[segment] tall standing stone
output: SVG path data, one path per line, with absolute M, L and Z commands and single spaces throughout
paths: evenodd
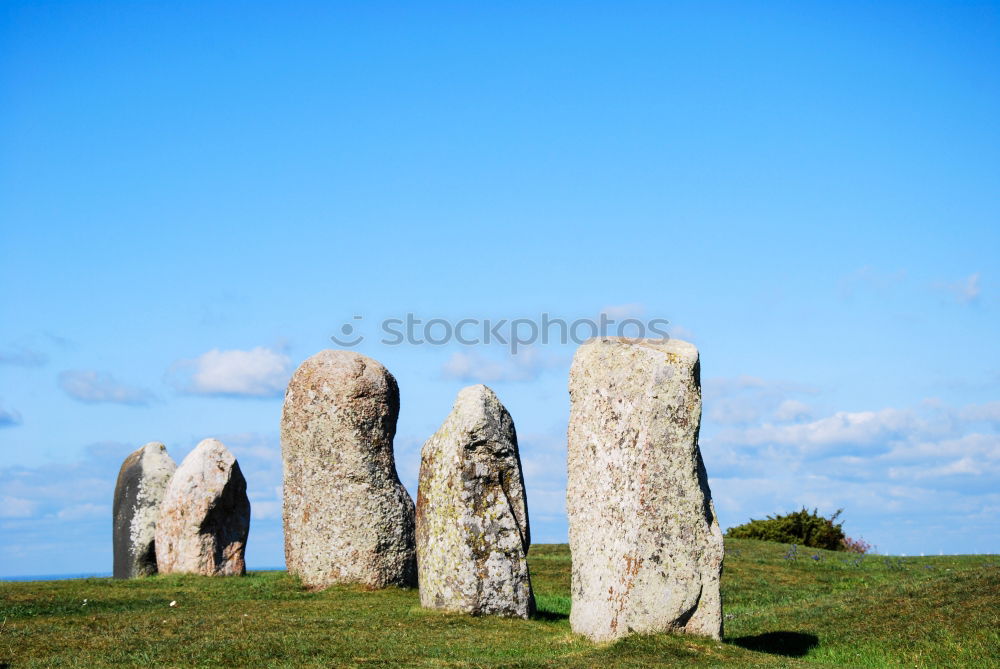
M 241 575 L 245 573 L 245 553 L 250 521 L 250 503 L 246 492 L 247 484 L 236 459 L 222 443 L 214 439 L 205 439 L 186 457 L 176 471 L 167 488 L 156 527 L 156 553 L 160 573 L 190 573 L 212 576 Z
M 635 340 L 608 338 L 592 340 L 578 348 L 570 373 L 571 410 L 568 434 L 568 479 L 567 506 L 572 557 L 571 629 L 599 642 L 630 634 L 672 631 L 722 638 L 720 583 L 724 548 L 698 443 L 701 412 L 699 355 L 694 345 L 677 340 Z
M 113 498 L 113 577 L 118 578 L 134 578 L 158 573 L 155 549 L 155 527 L 160 511 L 160 505 L 171 477 L 176 469 L 176 464 L 168 454 L 163 443 L 150 442 L 130 454 L 124 461 L 119 472 Z
M 307 359 L 295 372 L 286 391 L 281 423 L 283 470 L 283 510 L 286 568 L 311 588 L 323 588 L 335 583 L 358 583 L 371 587 L 416 585 L 413 501 L 398 479 L 392 447 L 399 408 L 399 394 L 395 378 L 377 361 L 352 351 L 325 350 Z
M 530 543 L 527 504 L 513 420 L 494 392 L 482 384 L 461 389 L 448 418 L 422 448 L 416 517 L 416 540 L 421 606 L 473 614 L 529 618 L 535 606 L 526 557 Z

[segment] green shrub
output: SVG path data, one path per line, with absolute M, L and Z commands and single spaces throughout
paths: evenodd
M 839 510 L 828 519 L 818 515 L 816 508 L 811 513 L 804 508 L 802 510 L 783 515 L 769 516 L 765 519 L 751 519 L 749 523 L 730 528 L 725 535 L 731 538 L 746 538 L 794 544 L 830 550 L 845 550 L 845 535 L 842 529 L 842 523 L 835 523 L 843 510 Z

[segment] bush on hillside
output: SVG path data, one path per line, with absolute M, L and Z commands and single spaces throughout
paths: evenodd
M 864 554 L 868 553 L 872 548 L 871 544 L 866 541 L 862 538 L 856 539 L 849 537 L 845 537 L 842 543 L 843 545 L 843 549 L 850 553 Z
M 847 550 L 846 537 L 842 529 L 842 523 L 836 522 L 843 510 L 841 509 L 828 518 L 820 516 L 815 508 L 811 513 L 804 506 L 802 510 L 783 515 L 769 516 L 765 519 L 751 519 L 749 523 L 730 528 L 725 535 L 731 538 L 744 538 L 787 543 L 829 550 Z

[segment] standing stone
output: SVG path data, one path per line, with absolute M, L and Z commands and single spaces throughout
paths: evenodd
M 119 472 L 113 498 L 113 577 L 118 578 L 134 578 L 158 573 L 155 549 L 155 528 L 162 500 L 171 477 L 176 469 L 176 464 L 168 454 L 163 443 L 150 442 L 130 454 L 124 461 Z
M 222 443 L 214 439 L 205 439 L 185 458 L 169 483 L 156 527 L 156 554 L 160 573 L 191 573 L 211 576 L 240 575 L 245 574 L 245 553 L 250 521 L 250 504 L 246 491 L 246 481 L 234 456 Z
M 399 408 L 399 394 L 395 378 L 377 361 L 351 351 L 325 350 L 304 361 L 294 374 L 286 391 L 281 423 L 283 470 L 283 511 L 286 565 L 289 573 L 297 574 L 308 588 L 323 588 L 335 583 L 359 583 L 373 588 L 416 585 L 413 502 L 398 478 L 392 451 Z
M 421 605 L 425 607 L 481 615 L 494 615 L 529 618 L 535 606 L 526 557 L 530 542 L 526 497 L 513 420 L 492 390 L 481 384 L 461 389 L 446 421 L 422 447 L 416 517 L 417 556 Z
M 608 338 L 592 340 L 578 348 L 570 373 L 571 408 L 568 435 L 568 479 L 567 506 L 572 557 L 571 629 L 596 641 L 607 641 L 632 633 L 672 631 L 722 638 L 720 583 L 724 548 L 698 443 L 701 412 L 700 369 L 697 348 L 680 340 L 636 340 Z

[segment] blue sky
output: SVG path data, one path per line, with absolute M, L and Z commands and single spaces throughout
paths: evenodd
M 400 475 L 413 494 L 421 444 L 441 424 L 461 386 L 484 381 L 496 390 L 518 424 L 535 540 L 564 541 L 566 382 L 573 345 L 535 346 L 513 358 L 502 346 L 385 346 L 376 334 L 382 318 L 595 318 L 601 313 L 663 319 L 701 350 L 705 397 L 702 446 L 720 518 L 726 526 L 805 505 L 829 512 L 844 507 L 845 530 L 893 553 L 1000 552 L 1000 283 L 1000 6 L 996 3 L 646 3 L 454 4 L 5 2 L 0 14 L 0 575 L 111 571 L 111 493 L 121 458 L 148 440 L 163 441 L 178 462 L 204 437 L 218 436 L 235 452 L 247 474 L 254 511 L 248 551 L 250 566 L 281 565 L 279 420 L 283 387 L 292 369 L 351 322 L 368 338 L 357 349 L 382 361 L 399 379 L 402 405 L 396 447 Z

